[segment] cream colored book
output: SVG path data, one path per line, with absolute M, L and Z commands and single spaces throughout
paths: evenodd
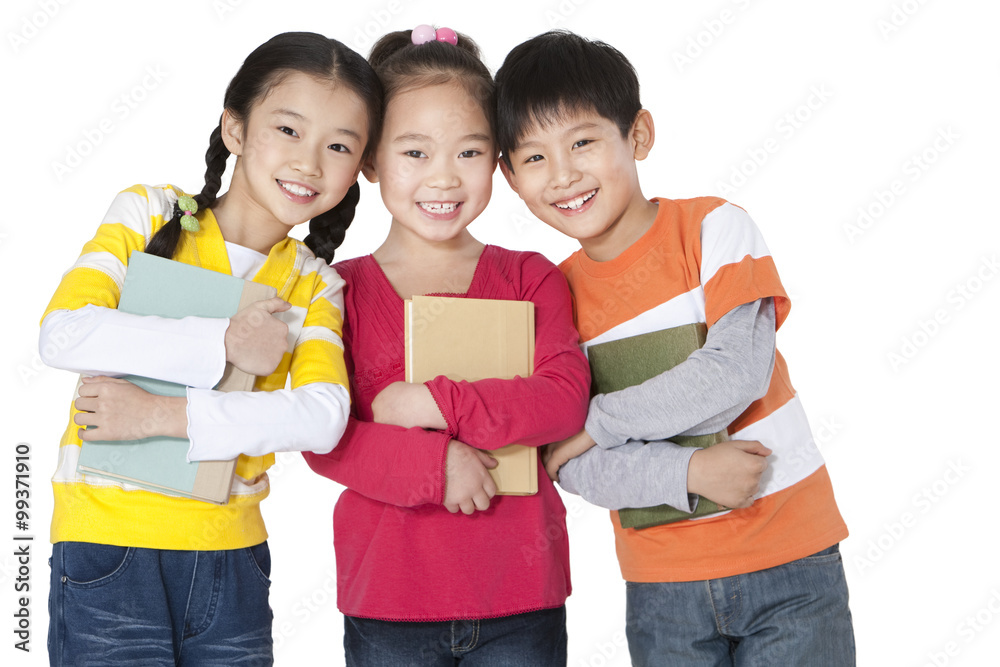
M 503 300 L 424 296 L 416 296 L 405 302 L 405 377 L 408 382 L 424 382 L 441 375 L 456 381 L 473 381 L 490 378 L 511 379 L 517 376 L 526 377 L 532 373 L 534 358 L 534 306 L 531 302 Z M 489 452 L 499 463 L 490 472 L 501 495 L 530 495 L 537 492 L 538 472 L 537 448 L 513 444 Z

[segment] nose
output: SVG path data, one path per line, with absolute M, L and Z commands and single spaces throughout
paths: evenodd
M 297 171 L 305 176 L 310 176 L 315 177 L 320 175 L 320 154 L 322 148 L 310 146 L 300 146 L 292 158 L 290 166 Z
M 443 156 L 439 159 L 434 160 L 431 171 L 428 176 L 427 185 L 434 188 L 445 190 L 457 187 L 461 184 L 458 167 L 452 159 Z
M 582 174 L 575 164 L 573 160 L 566 158 L 555 158 L 550 161 L 552 169 L 552 178 L 554 186 L 560 188 L 565 188 L 571 186 L 581 179 Z

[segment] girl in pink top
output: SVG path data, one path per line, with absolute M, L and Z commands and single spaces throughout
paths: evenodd
M 465 229 L 488 205 L 498 155 L 493 129 L 494 85 L 473 41 L 448 29 L 424 26 L 383 36 L 369 58 L 386 90 L 382 139 L 363 170 L 368 180 L 378 183 L 392 222 L 386 241 L 372 254 L 335 265 L 346 282 L 344 338 L 352 392 L 352 415 L 343 439 L 329 455 L 305 454 L 313 470 L 346 486 L 333 512 L 339 609 L 344 613 L 347 665 L 455 665 L 459 659 L 478 665 L 558 665 L 566 663 L 565 600 L 571 591 L 564 505 L 543 469 L 539 471 L 537 495 L 499 497 L 487 469 L 496 464 L 485 452 L 514 442 L 538 446 L 568 437 L 583 428 L 589 390 L 589 373 L 572 323 L 570 294 L 559 269 L 538 253 L 510 251 L 480 243 Z M 531 301 L 535 305 L 536 338 L 534 374 L 527 378 L 457 383 L 442 376 L 423 384 L 404 384 L 403 299 L 423 294 Z

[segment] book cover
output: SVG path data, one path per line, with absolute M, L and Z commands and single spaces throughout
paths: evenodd
M 248 304 L 277 295 L 273 287 L 136 251 L 130 257 L 118 309 L 133 314 L 180 318 L 188 316 L 213 317 L 230 317 Z M 78 472 L 121 481 L 150 490 L 221 504 L 228 502 L 236 461 L 186 462 L 186 455 L 189 445 L 188 439 L 157 436 L 138 440 L 83 442 Z M 223 377 L 215 388 L 222 391 L 251 391 L 256 377 L 227 364 Z M 152 393 L 168 396 L 185 396 L 185 385 L 131 375 L 123 377 Z
M 511 379 L 516 376 L 527 377 L 532 373 L 534 357 L 534 306 L 531 302 L 447 297 L 416 296 L 405 302 L 405 376 L 407 382 L 424 382 L 443 374 L 453 380 L 474 381 L 489 378 Z M 513 444 L 489 452 L 499 463 L 490 471 L 500 495 L 530 495 L 537 492 L 538 459 L 537 448 Z
M 587 351 L 592 374 L 592 395 L 614 392 L 637 385 L 670 369 L 687 359 L 690 354 L 704 345 L 708 330 L 704 323 L 693 323 L 589 346 Z M 619 519 L 623 528 L 644 528 L 716 513 L 723 510 L 717 504 L 701 496 L 696 511 L 689 514 L 667 505 L 645 508 L 630 508 L 619 510 Z M 704 448 L 729 439 L 727 433 L 723 431 L 718 433 L 694 436 L 675 436 L 669 440 L 679 445 Z

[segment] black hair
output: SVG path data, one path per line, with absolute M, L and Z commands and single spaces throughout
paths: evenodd
M 372 151 L 380 131 L 382 99 L 381 84 L 373 70 L 363 57 L 340 42 L 315 33 L 303 32 L 289 32 L 277 35 L 255 49 L 246 59 L 227 87 L 224 99 L 224 107 L 234 119 L 245 124 L 253 107 L 290 73 L 299 72 L 347 87 L 361 99 L 368 111 L 368 139 L 362 159 Z M 359 184 L 354 183 L 340 203 L 332 209 L 313 218 L 304 242 L 318 256 L 330 263 L 354 217 L 360 194 Z M 223 141 L 221 122 L 211 134 L 206 156 L 205 184 L 200 193 L 193 196 L 201 211 L 216 204 L 229 152 Z M 175 205 L 173 217 L 148 242 L 146 252 L 168 258 L 174 255 L 182 232 L 179 207 Z
M 446 42 L 432 41 L 417 45 L 412 43 L 410 30 L 390 32 L 380 38 L 373 47 L 368 59 L 380 78 L 384 89 L 383 111 L 394 96 L 408 90 L 457 81 L 480 106 L 489 123 L 491 130 L 495 129 L 495 85 L 490 71 L 482 61 L 479 47 L 470 37 L 456 32 L 458 39 L 456 46 Z
M 552 123 L 568 112 L 591 111 L 613 122 L 625 138 L 641 108 L 638 77 L 633 66 L 621 52 L 604 42 L 591 40 L 568 31 L 556 30 L 536 36 L 511 50 L 496 75 L 497 99 L 497 140 L 507 166 L 511 166 L 508 154 L 534 125 Z

